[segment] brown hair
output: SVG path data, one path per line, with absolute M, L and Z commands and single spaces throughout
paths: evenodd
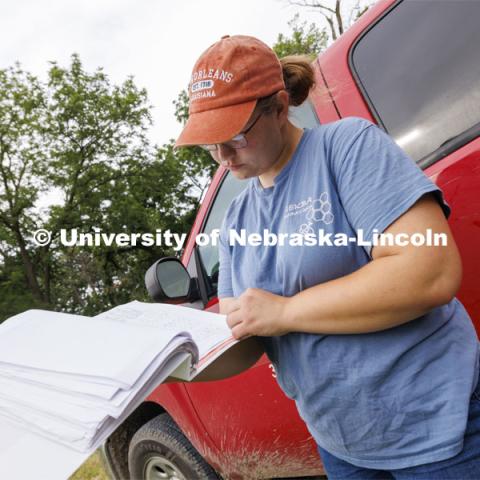
M 306 55 L 290 55 L 279 60 L 282 66 L 284 82 L 289 96 L 289 104 L 293 106 L 297 106 L 303 103 L 306 99 L 310 91 L 315 85 L 313 69 L 311 65 L 311 58 Z M 270 113 L 276 109 L 279 104 L 276 94 L 263 98 L 258 101 L 258 107 L 265 113 Z

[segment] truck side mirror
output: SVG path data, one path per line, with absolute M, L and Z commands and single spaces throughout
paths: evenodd
M 189 302 L 193 301 L 199 298 L 198 289 L 195 280 L 191 278 L 184 266 L 178 258 L 174 257 L 164 257 L 153 264 L 147 271 L 145 275 L 145 284 L 150 297 L 157 302 L 170 303 L 175 304 Z

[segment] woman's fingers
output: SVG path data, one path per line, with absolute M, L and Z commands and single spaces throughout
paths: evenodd
M 243 340 L 254 335 L 248 330 L 247 325 L 242 319 L 243 317 L 243 312 L 240 310 L 236 310 L 227 316 L 227 323 L 232 331 L 232 336 L 237 340 L 241 339 Z
M 232 336 L 237 340 L 244 340 L 252 336 L 252 335 L 245 332 L 244 331 L 244 326 L 241 324 L 240 324 L 232 330 Z
M 241 313 L 239 309 L 237 309 L 228 314 L 226 320 L 228 325 L 230 329 L 232 329 L 236 326 L 241 323 L 242 319 Z
M 227 304 L 227 307 L 225 312 L 227 315 L 231 313 L 240 308 L 240 302 L 238 298 L 233 298 L 232 301 Z

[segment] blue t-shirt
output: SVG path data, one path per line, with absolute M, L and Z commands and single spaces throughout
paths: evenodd
M 299 413 L 317 443 L 332 454 L 355 465 L 368 468 L 395 469 L 433 462 L 452 457 L 461 451 L 468 414 L 469 399 L 475 386 L 478 372 L 478 341 L 472 322 L 461 303 L 456 298 L 447 304 L 433 309 L 428 314 L 388 330 L 364 334 L 326 335 L 295 332 L 276 337 L 261 337 L 267 354 L 277 373 L 278 383 L 287 396 L 295 400 Z M 220 233 L 219 297 L 237 297 L 250 286 L 288 297 L 310 287 L 354 272 L 371 260 L 371 247 L 350 243 L 346 245 L 292 246 L 287 242 L 282 246 L 243 246 L 236 240 L 231 244 L 228 231 L 245 229 L 247 233 L 316 233 L 321 229 L 325 235 L 339 233 L 354 237 L 362 230 L 364 241 L 371 241 L 375 231 L 382 232 L 427 192 L 434 192 L 447 217 L 450 211 L 441 191 L 401 149 L 377 126 L 363 119 L 351 117 L 305 131 L 293 156 L 277 176 L 272 187 L 263 188 L 257 178 L 250 179 L 248 186 L 229 206 Z

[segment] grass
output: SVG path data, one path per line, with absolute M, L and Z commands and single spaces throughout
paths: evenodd
M 82 465 L 68 480 L 110 480 L 110 478 L 106 471 L 104 464 L 99 451 L 95 451 Z

